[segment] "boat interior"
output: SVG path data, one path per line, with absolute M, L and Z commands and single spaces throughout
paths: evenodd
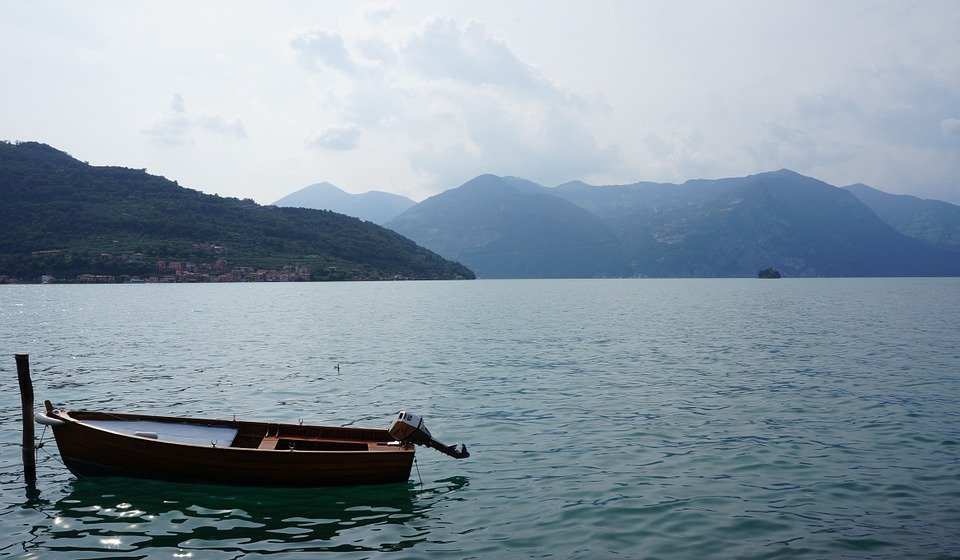
M 248 449 L 292 451 L 381 451 L 396 450 L 404 446 L 392 439 L 386 430 L 250 422 L 210 421 L 191 421 L 187 419 L 165 420 L 154 417 L 135 417 L 127 415 L 113 415 L 70 412 L 71 418 L 94 427 L 124 434 L 167 442 L 196 445 Z

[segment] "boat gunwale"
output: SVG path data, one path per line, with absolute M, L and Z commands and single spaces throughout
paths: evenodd
M 335 454 L 414 453 L 416 449 L 411 445 L 406 445 L 393 439 L 387 430 L 306 424 L 295 424 L 260 421 L 251 421 L 164 416 L 130 413 L 120 413 L 85 410 L 52 409 L 48 414 L 52 417 L 62 420 L 67 424 L 123 438 L 134 440 L 141 444 L 196 448 L 200 449 L 249 453 L 288 453 L 328 455 Z M 369 438 L 345 439 L 318 436 L 308 437 L 299 437 L 295 435 L 283 435 L 278 438 L 300 441 L 319 442 L 381 444 L 382 449 L 348 450 L 272 449 L 264 449 L 257 447 L 235 447 L 231 444 L 226 446 L 200 444 L 149 438 L 132 433 L 118 431 L 92 424 L 88 420 L 147 421 L 176 425 L 190 425 L 216 427 L 235 427 L 239 431 L 246 427 L 266 428 L 268 434 L 273 430 L 288 428 L 297 430 L 324 429 L 347 430 L 361 432 L 370 432 L 387 435 L 384 439 Z M 100 418 L 76 418 L 71 413 L 89 414 Z

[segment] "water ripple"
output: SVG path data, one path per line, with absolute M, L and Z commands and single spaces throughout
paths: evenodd
M 372 488 L 293 490 L 238 489 L 109 479 L 77 482 L 62 468 L 52 444 L 39 454 L 40 497 L 24 493 L 19 462 L 16 391 L 0 392 L 0 555 L 27 558 L 308 558 L 320 553 L 363 559 L 388 550 L 400 558 L 825 558 L 944 558 L 960 556 L 960 353 L 960 281 L 953 279 L 872 280 L 555 281 L 187 286 L 0 286 L 0 347 L 30 352 L 38 398 L 72 406 L 186 415 L 385 426 L 397 409 L 420 411 L 440 440 L 467 442 L 474 456 L 458 463 L 424 449 L 409 483 Z M 0 359 L 0 377 L 13 379 L 13 359 Z

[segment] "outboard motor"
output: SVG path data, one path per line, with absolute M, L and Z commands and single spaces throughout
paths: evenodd
M 454 458 L 459 459 L 466 458 L 470 456 L 464 444 L 445 445 L 433 438 L 423 423 L 423 419 L 419 416 L 401 411 L 391 424 L 388 430 L 393 438 L 404 443 L 413 443 L 419 445 L 426 445 Z

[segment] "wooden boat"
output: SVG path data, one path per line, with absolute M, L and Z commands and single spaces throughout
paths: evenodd
M 36 415 L 36 422 L 51 426 L 64 464 L 76 477 L 121 476 L 176 481 L 240 485 L 308 487 L 402 482 L 409 478 L 415 452 L 414 444 L 428 445 L 458 459 L 470 456 L 464 446 L 446 446 L 433 439 L 418 416 L 401 411 L 388 430 L 378 429 L 203 419 L 56 409 L 45 400 L 45 411 Z

